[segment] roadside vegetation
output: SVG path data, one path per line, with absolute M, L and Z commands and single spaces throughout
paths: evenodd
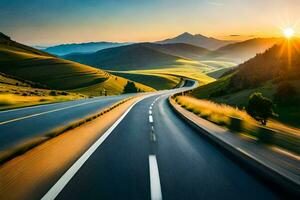
M 266 126 L 262 126 L 259 122 L 250 116 L 245 110 L 241 110 L 224 104 L 220 104 L 207 100 L 197 99 L 190 96 L 177 96 L 173 99 L 181 106 L 197 115 L 218 125 L 223 126 L 235 132 L 245 134 L 261 142 L 266 144 L 278 146 L 293 152 L 300 154 L 300 130 L 289 127 L 275 121 L 271 120 Z

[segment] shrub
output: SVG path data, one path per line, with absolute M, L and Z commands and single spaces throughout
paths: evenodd
M 274 96 L 275 101 L 276 101 L 281 104 L 289 103 L 293 103 L 296 102 L 296 91 L 294 87 L 290 84 L 287 82 L 280 82 L 277 87 L 276 92 Z
M 49 95 L 52 96 L 57 96 L 57 92 L 53 90 L 51 91 L 50 91 Z
M 124 88 L 123 91 L 124 95 L 126 93 L 134 93 L 139 92 L 139 90 L 135 85 L 135 83 L 131 81 L 127 81 L 127 83 Z
M 273 108 L 273 102 L 269 99 L 265 97 L 260 93 L 254 93 L 249 97 L 249 101 L 248 104 L 246 108 L 247 113 L 257 120 L 258 121 L 263 125 L 266 125 L 267 123 L 267 119 L 272 116 L 274 115 Z

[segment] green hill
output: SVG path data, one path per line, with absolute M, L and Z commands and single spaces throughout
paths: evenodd
M 151 47 L 146 43 L 142 43 L 140 44 L 136 44 L 107 49 L 101 50 L 95 53 L 87 54 L 71 54 L 64 57 L 64 58 L 96 67 L 98 68 L 112 70 L 124 70 L 143 69 L 156 68 L 159 66 L 164 65 L 175 64 L 177 60 L 182 58 L 164 53 L 155 49 Z
M 82 88 L 80 91 L 85 94 L 95 93 L 93 91 L 89 91 L 89 86 L 98 85 L 97 89 L 102 90 L 107 86 L 104 84 L 110 84 L 111 77 L 112 75 L 102 70 L 74 62 L 58 58 L 49 54 L 18 43 L 11 40 L 9 37 L 2 35 L 0 42 L 0 72 L 15 76 L 23 79 L 38 83 L 48 88 L 62 90 L 72 90 Z M 121 77 L 117 80 L 121 81 L 119 87 L 109 87 L 110 89 L 109 94 L 117 94 L 121 92 L 121 88 L 126 84 Z M 143 91 L 153 91 L 153 89 L 149 87 L 137 84 Z M 116 80 L 114 85 L 119 84 Z
M 299 120 L 300 106 L 299 102 L 300 98 L 300 41 L 296 39 L 290 41 L 286 41 L 276 45 L 271 48 L 240 65 L 232 72 L 216 81 L 198 88 L 193 91 L 193 95 L 199 98 L 208 98 L 220 103 L 224 103 L 240 107 L 241 108 L 247 105 L 248 97 L 255 92 L 260 92 L 274 101 L 276 105 L 276 112 L 279 114 L 278 119 L 293 125 L 299 127 Z

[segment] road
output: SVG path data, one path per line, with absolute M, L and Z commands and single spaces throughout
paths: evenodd
M 76 120 L 97 112 L 102 109 L 130 96 L 132 96 L 135 94 L 125 94 L 125 95 L 105 97 L 94 98 L 50 104 L 38 106 L 24 108 L 5 111 L 0 111 L 0 152 L 30 138 L 40 135 L 45 132 L 56 128 L 69 123 Z
M 45 195 L 43 199 L 139 199 L 256 199 L 279 199 L 271 189 L 231 159 L 183 121 L 172 111 L 167 102 L 171 91 L 164 94 L 148 97 L 136 104 L 132 108 L 109 134 L 106 139 L 98 143 L 85 153 Z

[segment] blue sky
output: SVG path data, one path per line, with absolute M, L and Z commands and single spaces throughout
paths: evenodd
M 152 41 L 174 36 L 183 32 L 199 33 L 210 36 L 221 38 L 231 35 L 246 35 L 264 36 L 277 35 L 281 33 L 280 27 L 294 25 L 300 18 L 300 0 L 215 0 L 211 1 L 207 0 L 116 0 L 10 0 L 0 0 L 0 31 L 9 35 L 16 40 L 28 44 L 38 44 L 43 45 L 63 43 L 93 41 Z

